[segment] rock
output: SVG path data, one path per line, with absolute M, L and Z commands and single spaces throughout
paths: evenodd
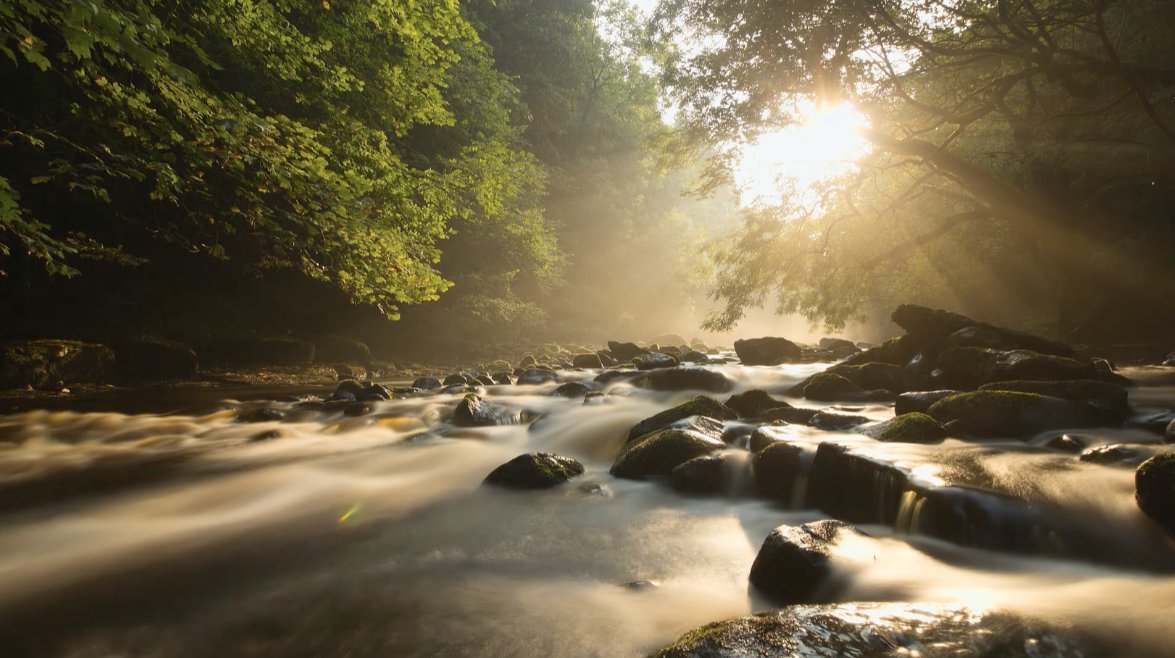
M 199 368 L 199 360 L 192 347 L 184 343 L 158 337 L 145 337 L 124 341 L 115 341 L 111 343 L 118 371 L 121 377 L 128 380 L 169 379 L 186 379 L 195 377 Z
M 488 375 L 484 374 L 478 374 L 474 379 L 474 383 L 479 384 L 483 386 L 492 386 L 498 384 L 493 378 Z
M 634 358 L 632 362 L 638 370 L 649 370 L 661 368 L 670 368 L 679 365 L 678 360 L 672 356 L 663 353 L 653 352 L 652 353 L 640 355 Z
M 316 350 L 311 342 L 284 336 L 237 336 L 214 338 L 208 342 L 200 356 L 202 362 L 233 366 L 244 365 L 304 365 L 313 362 Z
M 968 656 L 1011 658 L 1058 658 L 1112 656 L 1115 652 L 1102 650 L 1083 638 L 1073 636 L 1006 613 L 974 611 L 955 605 L 908 603 L 844 603 L 835 605 L 799 605 L 751 616 L 715 622 L 689 632 L 656 654 L 653 658 L 743 658 L 776 656 L 813 657 Z
M 706 455 L 694 458 L 682 463 L 673 469 L 670 475 L 670 484 L 674 490 L 684 494 L 701 495 L 718 495 L 728 493 L 732 481 L 729 475 L 728 459 L 723 455 L 718 455 Z
M 516 381 L 517 385 L 535 385 L 558 380 L 558 375 L 554 371 L 542 368 L 527 368 L 518 377 Z
M 648 371 L 634 379 L 634 384 L 641 387 L 659 390 L 702 390 L 716 392 L 724 392 L 733 388 L 734 384 L 730 379 L 720 372 L 697 366 L 678 366 L 670 368 L 662 368 Z
M 983 385 L 978 390 L 998 390 L 1034 393 L 1065 399 L 1081 404 L 1095 411 L 1102 423 L 1121 424 L 1129 414 L 1128 391 L 1120 385 L 1109 382 L 1085 379 L 1062 381 L 1003 381 Z
M 778 443 L 785 442 L 785 438 L 777 435 L 773 432 L 773 428 L 788 425 L 788 423 L 781 421 L 777 421 L 778 425 L 774 424 L 765 425 L 755 428 L 748 438 L 747 449 L 752 453 L 756 453 L 771 445 Z
M 689 363 L 702 364 L 710 362 L 710 358 L 705 353 L 691 349 L 683 354 L 680 358 L 681 363 Z
M 763 414 L 762 419 L 767 422 L 783 422 L 787 423 L 807 425 L 812 418 L 822 411 L 817 409 L 786 407 L 780 407 L 767 410 Z
M 781 526 L 772 531 L 764 541 L 752 565 L 749 578 L 751 585 L 777 605 L 831 601 L 835 593 L 828 587 L 833 571 L 831 560 L 831 546 L 846 533 L 862 534 L 850 524 L 835 520 L 824 520 L 795 527 Z
M 669 429 L 685 430 L 698 433 L 717 440 L 721 440 L 725 445 L 724 427 L 721 422 L 707 416 L 692 416 L 666 424 L 651 431 L 650 433 Z M 649 434 L 647 433 L 632 438 L 626 441 L 626 445 L 637 442 Z
M 483 397 L 486 393 L 485 388 L 479 385 L 459 384 L 453 384 L 442 389 L 440 393 L 449 395 L 472 393 Z
M 974 389 L 984 384 L 995 382 L 1022 380 L 1042 381 L 1096 379 L 1098 375 L 1092 363 L 1075 359 L 1023 350 L 1004 351 L 980 348 L 954 348 L 943 351 L 938 358 L 938 365 L 942 372 L 942 381 L 950 388 Z
M 880 523 L 893 526 L 896 522 L 901 499 L 909 483 L 907 474 L 892 464 L 849 452 L 845 447 L 831 443 L 820 443 L 808 474 L 808 489 L 805 504 L 820 509 L 836 518 L 855 523 Z
M 1124 466 L 1135 467 L 1149 456 L 1148 453 L 1135 447 L 1119 444 L 1109 444 L 1094 447 L 1084 450 L 1079 456 L 1080 461 L 1110 466 Z
M 1098 423 L 1098 415 L 1086 407 L 1067 400 L 1030 393 L 989 390 L 958 394 L 941 400 L 930 407 L 928 414 L 941 423 L 952 433 L 981 438 L 990 437 L 1025 438 L 1048 430 L 1093 426 Z
M 420 377 L 413 381 L 410 387 L 426 391 L 440 389 L 442 385 L 441 381 L 433 377 Z
M 1063 434 L 1049 440 L 1045 443 L 1045 447 L 1066 452 L 1080 453 L 1085 447 L 1088 441 L 1077 435 L 1067 434 Z
M 908 392 L 902 393 L 897 397 L 895 407 L 895 415 L 901 415 L 911 413 L 926 413 L 932 405 L 940 400 L 961 392 L 950 388 L 944 390 Z
M 278 410 L 267 407 L 261 407 L 253 409 L 240 411 L 237 418 L 238 422 L 247 423 L 270 422 L 280 421 L 284 419 L 284 414 Z
M 884 389 L 898 393 L 910 390 L 911 384 L 908 373 L 904 368 L 890 364 L 882 363 L 867 363 L 859 365 L 848 365 L 840 364 L 830 367 L 826 372 L 842 376 L 865 390 Z
M 682 336 L 670 333 L 664 333 L 653 337 L 649 342 L 663 346 L 686 346 L 687 342 Z
M 561 385 L 553 392 L 553 395 L 570 398 L 575 398 L 584 396 L 591 391 L 590 387 L 580 382 L 569 382 Z
M 905 336 L 892 338 L 879 346 L 870 348 L 853 355 L 843 361 L 841 365 L 861 365 L 869 363 L 882 363 L 905 367 L 921 350 L 912 338 Z
M 0 388 L 20 388 L 28 386 L 41 390 L 59 390 L 63 385 L 112 382 L 117 376 L 115 355 L 111 349 L 104 345 L 67 340 L 41 339 L 9 342 L 0 345 Z
M 787 501 L 791 499 L 797 479 L 803 470 L 802 451 L 798 446 L 772 439 L 769 444 L 755 452 L 752 462 L 752 473 L 758 490 L 761 495 L 774 500 Z
M 445 387 L 456 385 L 465 385 L 474 383 L 474 379 L 468 375 L 461 373 L 456 373 L 448 376 L 443 380 L 442 385 Z
M 582 464 L 573 459 L 549 453 L 527 453 L 519 456 L 497 467 L 484 480 L 485 484 L 514 489 L 543 489 L 559 485 L 583 474 L 585 470 Z
M 803 396 L 809 400 L 832 401 L 863 401 L 868 399 L 868 393 L 852 381 L 841 375 L 829 372 L 820 372 L 809 378 L 803 386 Z
M 1172 419 L 1165 429 L 1164 434 L 1164 442 L 1169 444 L 1171 443 L 1175 443 L 1175 419 Z
M 503 371 L 494 373 L 491 378 L 494 383 L 500 385 L 512 385 L 514 382 L 510 372 Z
M 784 338 L 778 337 L 764 337 L 734 341 L 734 349 L 743 365 L 778 365 L 784 363 L 792 363 L 800 361 L 802 357 L 802 351 L 798 345 Z
M 320 336 L 314 340 L 314 359 L 320 363 L 352 363 L 367 364 L 371 359 L 370 348 L 364 343 L 356 339 L 333 335 Z
M 827 411 L 819 411 L 808 419 L 807 424 L 818 429 L 829 431 L 849 431 L 871 421 L 865 416 L 845 414 Z
M 1023 332 L 997 327 L 951 312 L 914 305 L 905 304 L 898 307 L 891 316 L 892 321 L 902 327 L 913 340 L 925 345 L 946 345 L 951 338 L 957 344 L 977 343 L 985 347 L 997 347 L 1004 350 L 1029 350 L 1043 354 L 1062 356 L 1074 356 L 1073 348 L 1063 343 Z
M 1175 536 L 1175 452 L 1166 452 L 1154 456 L 1146 460 L 1137 468 L 1135 476 L 1136 494 L 1136 502 L 1141 511 L 1154 520 L 1170 534 Z
M 738 413 L 739 417 L 748 418 L 755 418 L 759 417 L 768 410 L 780 408 L 788 408 L 792 406 L 786 402 L 773 398 L 763 390 L 753 389 L 732 396 L 726 400 L 725 405 Z
M 350 417 L 357 417 L 369 414 L 373 410 L 370 404 L 366 402 L 353 402 L 348 404 L 343 410 L 343 415 Z
M 623 343 L 615 341 L 608 341 L 608 347 L 611 354 L 618 362 L 628 362 L 637 356 L 647 353 L 647 350 L 638 346 L 634 343 Z
M 533 368 L 538 365 L 538 359 L 532 354 L 527 354 L 520 360 L 518 368 L 524 370 L 531 368 Z
M 1175 367 L 1175 352 L 1170 352 L 1162 363 L 1163 366 L 1170 367 Z
M 654 432 L 626 445 L 610 470 L 611 474 L 617 477 L 639 479 L 656 476 L 665 477 L 670 476 L 674 468 L 691 459 L 709 454 L 726 446 L 722 441 L 697 431 L 686 429 L 667 428 Z
M 827 351 L 836 359 L 844 359 L 860 351 L 854 343 L 845 339 L 826 337 L 820 339 L 818 344 L 821 349 Z
M 737 418 L 737 414 L 731 409 L 714 399 L 703 395 L 698 395 L 692 399 L 641 421 L 631 428 L 626 441 L 630 442 L 637 438 L 681 420 L 694 416 L 704 417 L 721 420 L 732 420 Z
M 574 356 L 572 360 L 572 365 L 577 368 L 602 369 L 604 366 L 599 354 L 595 353 L 582 353 Z
M 945 439 L 948 435 L 946 431 L 938 422 L 928 415 L 917 412 L 907 413 L 865 429 L 862 433 L 884 442 L 925 443 L 936 443 Z
M 606 384 L 615 381 L 635 378 L 642 373 L 638 370 L 626 369 L 608 369 L 596 376 L 593 380 L 595 383 Z
M 1167 411 L 1149 412 L 1136 415 L 1128 419 L 1127 426 L 1139 428 L 1165 437 L 1167 433 L 1171 423 L 1175 422 L 1175 410 L 1165 410 Z
M 506 425 L 512 425 L 528 422 L 536 417 L 532 412 L 497 403 L 485 401 L 477 393 L 468 393 L 458 404 L 454 412 L 452 420 L 453 424 L 459 427 L 472 427 Z
M 390 400 L 392 395 L 384 386 L 370 382 L 362 383 L 355 380 L 343 380 L 338 386 L 332 395 L 328 400 L 345 400 L 363 402 L 369 402 L 381 400 Z

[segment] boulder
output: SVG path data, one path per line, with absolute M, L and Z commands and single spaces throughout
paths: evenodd
M 891 603 L 845 603 L 834 605 L 798 605 L 756 615 L 715 622 L 686 633 L 673 644 L 654 654 L 654 658 L 741 658 L 774 656 L 833 657 L 946 656 L 979 656 L 1009 658 L 1056 658 L 1108 656 L 1116 654 L 1093 645 L 1084 638 L 1006 613 L 974 611 L 955 604 Z
M 650 433 L 668 429 L 686 430 L 702 434 L 708 437 L 726 442 L 723 423 L 707 416 L 691 416 L 657 427 L 649 432 L 632 437 L 626 441 L 626 445 L 639 441 Z
M 945 439 L 948 435 L 945 429 L 933 418 L 923 413 L 914 412 L 901 415 L 894 418 L 866 428 L 863 433 L 879 441 L 888 442 L 917 443 L 937 443 Z
M 1080 453 L 1086 448 L 1086 440 L 1077 435 L 1069 434 L 1062 434 L 1049 440 L 1044 444 L 1047 448 L 1074 453 Z
M 10 342 L 0 345 L 0 388 L 21 388 L 27 386 L 43 390 L 55 390 L 69 384 L 102 383 L 113 381 L 117 377 L 115 353 L 105 345 L 66 340 L 42 339 Z
M 592 390 L 589 386 L 580 382 L 570 382 L 559 385 L 552 395 L 570 398 L 576 398 L 586 396 L 587 393 Z
M 413 381 L 410 388 L 413 388 L 428 391 L 442 388 L 442 384 L 441 381 L 433 377 L 420 377 Z
M 335 335 L 318 336 L 314 341 L 314 358 L 317 363 L 352 363 L 367 364 L 371 359 L 371 352 L 369 347 L 364 343 L 356 339 Z
M 663 368 L 647 371 L 633 380 L 635 385 L 656 390 L 702 390 L 716 392 L 725 392 L 734 387 L 734 382 L 720 372 L 702 367 L 692 366 L 679 366 L 670 368 Z
M 983 385 L 978 390 L 999 390 L 1032 393 L 1060 398 L 1081 404 L 1096 412 L 1101 422 L 1115 425 L 1122 423 L 1129 414 L 1128 391 L 1118 384 L 1102 381 L 1081 379 L 1060 381 L 1003 381 Z
M 818 409 L 787 407 L 771 408 L 763 413 L 762 419 L 768 423 L 779 422 L 807 425 L 812 418 L 822 411 Z
M 175 379 L 186 379 L 196 377 L 199 367 L 199 360 L 192 347 L 184 343 L 158 337 L 149 336 L 140 338 L 122 341 L 113 341 L 110 345 L 114 353 L 117 369 L 121 377 L 128 380 Z
M 442 385 L 446 387 L 457 385 L 465 385 L 474 383 L 474 378 L 463 373 L 456 373 L 448 376 L 442 381 Z
M 820 372 L 810 377 L 803 385 L 803 396 L 809 400 L 830 401 L 866 401 L 869 397 L 869 393 L 852 381 L 841 375 L 829 372 Z
M 372 412 L 373 410 L 372 406 L 366 402 L 352 402 L 343 407 L 343 415 L 350 417 L 358 417 L 366 415 Z
M 743 365 L 778 365 L 784 363 L 792 363 L 800 361 L 802 357 L 802 350 L 798 345 L 784 338 L 778 337 L 764 337 L 734 341 L 734 349 Z
M 497 467 L 484 479 L 484 484 L 514 489 L 544 489 L 559 485 L 583 474 L 585 470 L 582 464 L 573 459 L 549 453 L 527 453 L 519 456 Z
M 941 379 L 949 388 L 974 389 L 982 385 L 994 382 L 1025 380 L 1041 381 L 1098 379 L 1099 375 L 1091 362 L 1025 350 L 1013 350 L 1009 351 L 979 348 L 954 348 L 943 351 L 938 358 L 938 365 L 942 372 Z
M 619 362 L 628 362 L 637 356 L 647 353 L 649 351 L 630 342 L 624 343 L 613 341 L 608 341 L 608 346 L 611 356 Z
M 516 381 L 517 385 L 535 385 L 557 380 L 559 376 L 554 371 L 543 368 L 527 368 L 519 375 Z
M 676 467 L 691 459 L 709 454 L 726 446 L 722 441 L 697 431 L 686 429 L 667 428 L 647 435 L 626 445 L 610 470 L 611 474 L 617 477 L 633 479 L 641 479 L 649 477 L 668 477 Z
M 679 365 L 678 360 L 670 355 L 658 352 L 650 352 L 633 358 L 632 362 L 638 370 L 651 370 L 661 368 L 671 368 Z
M 927 346 L 946 346 L 952 343 L 959 346 L 992 347 L 1004 350 L 1028 350 L 1043 354 L 1062 356 L 1074 356 L 1074 350 L 1064 343 L 1018 331 L 992 326 L 952 312 L 908 304 L 897 307 L 891 316 L 892 321 L 902 327 L 914 341 Z
M 452 420 L 453 424 L 459 427 L 474 427 L 521 424 L 534 419 L 536 415 L 532 412 L 497 403 L 485 401 L 477 393 L 468 393 L 458 404 L 454 412 Z
M 709 419 L 732 420 L 737 418 L 737 414 L 731 409 L 714 399 L 703 395 L 699 395 L 688 401 L 654 415 L 641 421 L 632 427 L 626 441 L 631 441 L 644 435 L 667 426 L 673 423 L 693 416 L 708 417 Z
M 771 445 L 786 441 L 786 438 L 778 435 L 771 430 L 777 427 L 785 426 L 789 423 L 782 421 L 776 421 L 776 423 L 760 426 L 754 429 L 748 437 L 747 448 L 751 453 L 756 453 Z
M 533 368 L 538 365 L 538 359 L 532 354 L 525 354 L 519 362 L 518 368 L 522 370 Z
M 798 446 L 772 439 L 769 444 L 755 452 L 752 462 L 752 472 L 756 486 L 760 494 L 771 499 L 783 501 L 790 501 L 797 480 L 803 469 L 802 451 Z
M 474 383 L 479 384 L 483 386 L 492 386 L 500 383 L 496 381 L 493 378 L 486 374 L 478 374 L 474 379 Z
M 313 362 L 315 354 L 315 346 L 310 342 L 286 336 L 234 336 L 214 338 L 207 343 L 200 355 L 203 362 L 232 366 L 247 365 L 266 365 L 277 366 L 304 365 Z
M 1120 444 L 1108 444 L 1089 448 L 1081 452 L 1079 456 L 1080 461 L 1110 466 L 1119 466 L 1136 467 L 1149 456 L 1147 452 L 1136 447 Z
M 614 381 L 631 379 L 643 373 L 637 370 L 627 369 L 610 369 L 602 372 L 593 379 L 594 383 L 607 384 Z
M 1154 520 L 1170 534 L 1175 536 L 1175 452 L 1160 453 L 1143 462 L 1135 472 L 1136 502 L 1141 511 Z
M 604 367 L 599 354 L 594 353 L 583 353 L 575 355 L 572 360 L 572 365 L 577 368 L 600 369 Z
M 819 411 L 808 419 L 807 424 L 818 429 L 829 431 L 849 431 L 869 422 L 868 418 L 864 416 L 839 413 L 828 411 Z
M 908 392 L 898 395 L 895 405 L 895 414 L 900 415 L 911 413 L 925 413 L 936 402 L 961 392 L 953 389 L 945 389 L 943 390 Z
M 494 383 L 500 385 L 510 385 L 514 383 L 511 372 L 500 371 L 493 374 L 491 378 Z
M 867 363 L 859 365 L 848 365 L 840 364 L 830 367 L 826 372 L 842 376 L 865 390 L 883 389 L 898 393 L 910 390 L 912 384 L 907 370 L 901 367 L 885 363 Z
M 839 338 L 826 337 L 820 339 L 818 344 L 821 349 L 831 354 L 835 359 L 844 359 L 860 351 L 853 342 Z
M 904 367 L 922 351 L 914 340 L 907 336 L 899 336 L 891 339 L 879 346 L 869 348 L 853 355 L 842 361 L 842 365 L 861 365 L 869 363 L 882 363 Z
M 777 605 L 831 601 L 835 593 L 829 585 L 833 570 L 831 562 L 831 546 L 846 533 L 862 534 L 850 524 L 835 520 L 824 520 L 797 526 L 781 526 L 772 531 L 764 541 L 752 565 L 749 578 L 751 585 Z
M 989 437 L 1027 438 L 1044 431 L 1056 429 L 1095 426 L 1099 420 L 1098 415 L 1087 407 L 1064 399 L 1030 393 L 987 390 L 954 395 L 941 400 L 930 407 L 927 413 L 953 434 L 982 438 Z
M 244 409 L 238 412 L 237 421 L 243 423 L 276 422 L 284 419 L 284 414 L 279 410 L 268 407 L 260 407 L 251 409 Z
M 908 475 L 893 464 L 850 452 L 847 448 L 833 443 L 821 443 L 818 447 L 809 471 L 806 504 L 819 509 L 839 519 L 855 523 L 877 523 L 892 525 L 896 523 L 902 497 L 909 483 Z
M 697 495 L 719 495 L 727 493 L 731 486 L 730 470 L 727 457 L 722 454 L 714 454 L 697 457 L 682 463 L 673 469 L 670 475 L 670 484 L 674 490 L 684 494 Z
M 336 388 L 329 400 L 343 400 L 355 402 L 368 402 L 380 400 L 390 400 L 392 395 L 384 386 L 370 382 L 362 383 L 356 380 L 343 380 Z
M 724 404 L 738 413 L 739 417 L 746 418 L 757 418 L 767 411 L 772 409 L 792 407 L 786 402 L 773 398 L 765 391 L 758 389 L 753 389 L 729 397 Z

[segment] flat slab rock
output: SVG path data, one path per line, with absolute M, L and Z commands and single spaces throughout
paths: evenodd
M 778 656 L 826 657 L 937 656 L 999 656 L 1003 658 L 1092 658 L 1112 655 L 1082 638 L 1035 624 L 1025 619 L 1006 613 L 982 613 L 959 606 L 911 603 L 849 603 L 836 605 L 810 605 L 794 606 L 767 613 L 717 622 L 692 631 L 654 655 L 658 658 L 736 658 Z

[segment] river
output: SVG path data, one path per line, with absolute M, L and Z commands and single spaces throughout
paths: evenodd
M 311 391 L 274 391 L 269 402 L 207 399 L 167 413 L 32 411 L 0 417 L 0 641 L 0 655 L 57 657 L 368 656 L 643 656 L 702 624 L 771 608 L 748 588 L 748 572 L 760 545 L 771 529 L 829 517 L 805 504 L 803 488 L 785 505 L 748 496 L 750 484 L 736 479 L 729 496 L 685 497 L 662 483 L 614 478 L 608 471 L 633 424 L 698 392 L 651 392 L 619 381 L 590 403 L 550 395 L 557 384 L 487 387 L 487 398 L 542 414 L 534 424 L 456 429 L 448 420 L 462 394 L 423 394 L 373 404 L 373 413 L 358 417 L 297 406 Z M 840 443 L 907 466 L 926 482 L 1009 491 L 1027 502 L 1082 550 L 1049 551 L 1049 536 L 1005 545 L 946 541 L 919 531 L 917 496 L 909 495 L 896 522 L 859 524 L 869 535 L 836 546 L 843 600 L 944 603 L 1013 611 L 1091 635 L 1124 655 L 1175 655 L 1173 545 L 1133 502 L 1133 468 L 1089 464 L 1039 446 L 1042 441 L 967 443 L 951 439 L 938 446 L 882 444 L 857 435 L 791 425 L 777 429 L 786 439 L 813 448 L 823 441 Z M 496 466 L 529 451 L 555 452 L 583 462 L 586 474 L 554 489 L 518 493 L 481 485 Z M 777 394 L 826 364 L 771 367 L 713 366 L 735 381 L 735 391 L 759 387 Z M 1161 437 L 1136 429 L 1081 430 L 1094 443 L 1128 443 L 1148 454 L 1162 448 Z M 1175 408 L 1175 387 L 1150 385 L 1132 391 L 1136 406 Z M 239 415 L 262 406 L 283 413 L 283 420 L 242 423 Z M 853 411 L 879 420 L 892 416 L 892 405 L 874 404 Z M 560 373 L 563 381 L 592 378 L 591 371 Z

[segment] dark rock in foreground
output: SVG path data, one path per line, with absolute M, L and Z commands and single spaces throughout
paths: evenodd
M 654 415 L 639 422 L 630 430 L 627 441 L 631 441 L 639 437 L 683 419 L 693 416 L 701 416 L 721 420 L 734 420 L 738 415 L 732 410 L 716 400 L 707 396 L 699 395 L 688 401 Z
M 521 455 L 498 467 L 484 479 L 486 484 L 516 489 L 542 489 L 556 486 L 584 473 L 584 468 L 577 460 L 549 453 L 530 453 Z
M 1100 658 L 1112 655 L 1081 637 L 1037 625 L 1026 619 L 999 612 L 980 613 L 960 606 L 910 603 L 847 603 L 836 605 L 800 605 L 757 615 L 716 622 L 690 632 L 656 654 L 655 658 L 738 658 L 782 656 L 826 657 L 949 656 L 982 656 L 994 658 Z
M 834 593 L 828 579 L 832 576 L 831 547 L 845 533 L 860 533 L 851 525 L 837 520 L 824 520 L 795 527 L 781 526 L 772 531 L 764 541 L 751 568 L 750 583 L 774 603 L 781 605 L 830 601 Z
M 64 385 L 84 383 L 103 383 L 113 381 L 116 376 L 114 352 L 104 345 L 68 340 L 43 339 L 11 342 L 0 345 L 0 388 L 19 388 L 27 386 L 43 390 L 59 388 Z
M 617 477 L 636 479 L 651 477 L 668 477 L 676 467 L 693 458 L 703 456 L 725 447 L 721 440 L 693 430 L 671 428 L 657 431 L 627 445 L 610 469 L 611 474 Z
M 1162 453 L 1148 459 L 1139 466 L 1135 473 L 1136 501 L 1141 511 L 1154 520 L 1170 534 L 1175 536 L 1175 453 Z
M 791 341 L 781 337 L 763 337 L 734 341 L 734 348 L 743 365 L 751 366 L 756 365 L 776 365 L 797 362 L 802 359 L 802 351 L 800 347 Z
M 756 486 L 760 494 L 768 498 L 786 502 L 791 498 L 797 480 L 803 470 L 802 451 L 798 446 L 776 440 L 755 453 L 752 462 L 752 471 Z
M 681 493 L 695 495 L 721 495 L 730 491 L 732 480 L 730 474 L 732 466 L 726 454 L 700 456 L 689 460 L 674 468 L 670 476 L 670 483 L 673 489 Z

